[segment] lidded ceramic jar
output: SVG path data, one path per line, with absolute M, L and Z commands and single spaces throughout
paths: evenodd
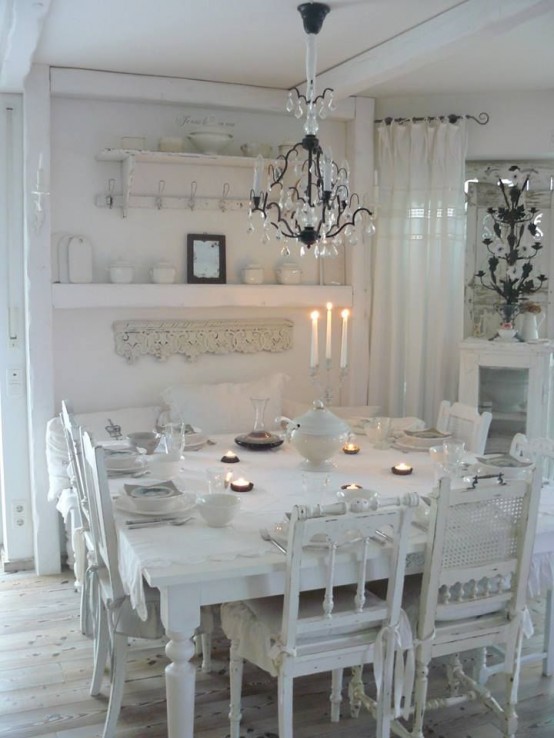
M 287 429 L 287 439 L 304 459 L 301 465 L 306 471 L 320 471 L 330 469 L 333 465 L 330 460 L 342 447 L 347 440 L 350 432 L 350 428 L 347 423 L 328 410 L 321 401 L 315 401 L 311 410 L 292 420 L 284 418 L 288 422 Z
M 119 260 L 111 264 L 108 269 L 110 280 L 113 283 L 124 284 L 132 282 L 134 277 L 134 267 L 131 263 Z
M 276 275 L 278 283 L 286 285 L 295 285 L 301 283 L 302 275 L 302 269 L 294 262 L 286 262 L 276 268 Z
M 253 263 L 245 266 L 242 271 L 242 279 L 244 284 L 263 284 L 264 275 L 263 268 L 258 264 Z
M 161 261 L 154 265 L 150 271 L 150 276 L 153 282 L 159 284 L 169 284 L 175 282 L 176 271 L 175 267 L 170 263 Z

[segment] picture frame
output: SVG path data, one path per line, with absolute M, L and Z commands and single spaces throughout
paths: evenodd
M 193 284 L 221 284 L 226 282 L 226 241 L 224 235 L 205 234 L 187 234 L 187 282 Z

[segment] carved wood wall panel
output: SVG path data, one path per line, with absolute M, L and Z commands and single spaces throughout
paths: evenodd
M 176 320 L 172 321 L 142 320 L 114 321 L 113 326 L 116 353 L 124 358 L 130 363 L 134 363 L 139 357 L 149 355 L 163 361 L 176 354 L 181 354 L 188 360 L 196 360 L 201 354 L 254 353 L 263 351 L 274 352 L 282 352 L 292 348 L 293 330 L 293 322 L 285 319 L 258 319 L 244 320 Z

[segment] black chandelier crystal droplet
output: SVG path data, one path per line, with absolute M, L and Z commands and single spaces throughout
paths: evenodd
M 266 232 L 270 226 L 276 229 L 277 239 L 295 239 L 308 248 L 316 244 L 316 256 L 332 255 L 338 241 L 345 235 L 350 242 L 355 242 L 354 227 L 362 220 L 367 220 L 367 232 L 371 235 L 374 231 L 372 211 L 361 205 L 358 195 L 350 192 L 348 163 L 338 165 L 333 159 L 330 149 L 323 150 L 317 135 L 319 128 L 318 118 L 325 118 L 328 112 L 334 110 L 333 91 L 327 87 L 321 95 L 316 95 L 316 54 L 315 39 L 329 10 L 329 6 L 315 2 L 301 4 L 298 9 L 302 17 L 306 36 L 306 95 L 301 94 L 296 87 L 289 92 L 286 111 L 293 112 L 298 119 L 305 115 L 303 139 L 266 166 L 261 155 L 256 160 L 253 185 L 250 195 L 250 215 L 257 212 L 261 214 Z M 263 189 L 263 178 L 267 174 L 267 188 Z

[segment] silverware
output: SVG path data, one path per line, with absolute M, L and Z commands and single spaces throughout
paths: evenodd
M 264 541 L 270 542 L 280 551 L 285 554 L 287 553 L 286 548 L 282 545 L 274 538 L 270 535 L 269 531 L 265 528 L 261 528 L 259 532 L 261 536 Z
M 185 518 L 173 518 L 159 519 L 144 521 L 126 521 L 126 525 L 129 530 L 141 529 L 142 528 L 155 527 L 167 525 L 177 526 L 181 526 L 191 520 L 193 516 L 189 516 Z

